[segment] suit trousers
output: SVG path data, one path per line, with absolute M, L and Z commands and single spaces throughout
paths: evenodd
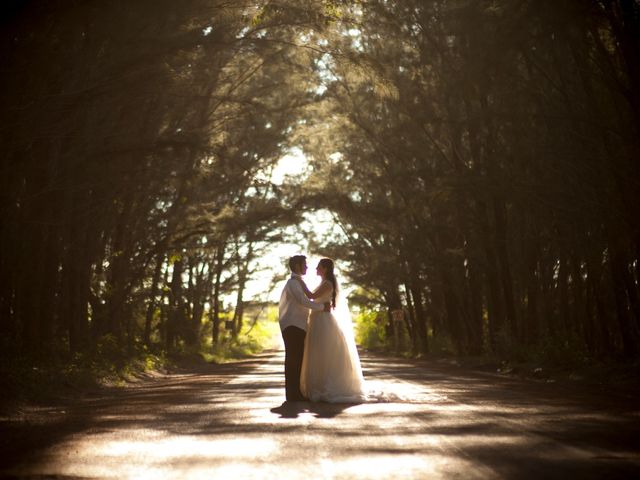
M 285 386 L 286 400 L 289 401 L 303 400 L 304 398 L 300 390 L 300 380 L 304 350 L 304 345 L 306 333 L 304 330 L 294 326 L 288 326 L 282 332 L 285 348 Z

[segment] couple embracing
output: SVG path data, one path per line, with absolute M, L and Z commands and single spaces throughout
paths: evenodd
M 313 292 L 308 289 L 302 278 L 307 270 L 306 256 L 297 255 L 289 258 L 289 266 L 292 273 L 283 290 L 279 306 L 279 321 L 285 346 L 285 388 L 287 401 L 321 401 L 335 403 L 356 403 L 365 401 L 367 397 L 360 362 L 353 335 L 350 314 L 346 305 L 339 297 L 338 286 L 334 272 L 334 261 L 324 257 L 317 265 L 316 272 L 321 279 L 319 286 Z

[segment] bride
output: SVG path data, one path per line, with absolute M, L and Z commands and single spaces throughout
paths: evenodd
M 317 265 L 316 272 L 322 280 L 319 286 L 311 293 L 303 281 L 299 279 L 307 296 L 317 302 L 331 302 L 334 312 L 312 311 L 306 335 L 301 377 L 301 391 L 310 401 L 322 401 L 334 403 L 358 403 L 367 401 L 367 396 L 360 361 L 353 336 L 351 317 L 345 302 L 338 300 L 338 306 L 336 310 L 336 302 L 338 287 L 334 271 L 334 261 L 324 257 Z

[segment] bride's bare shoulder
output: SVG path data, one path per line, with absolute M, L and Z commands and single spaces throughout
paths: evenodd
M 333 290 L 333 286 L 332 283 L 328 280 L 323 280 L 318 286 L 315 291 L 315 293 L 320 293 L 320 292 L 324 293 L 329 292 Z
M 327 280 L 326 279 L 323 283 L 324 285 L 325 291 L 333 295 L 335 288 L 333 284 L 333 283 Z

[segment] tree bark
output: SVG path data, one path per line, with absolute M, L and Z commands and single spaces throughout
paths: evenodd
M 149 302 L 146 311 L 143 338 L 144 343 L 148 348 L 151 344 L 150 340 L 151 334 L 152 321 L 157 306 L 156 299 L 158 292 L 158 288 L 162 271 L 162 267 L 165 257 L 163 254 L 157 254 L 156 259 L 156 263 L 152 277 L 149 295 Z
M 224 266 L 224 258 L 226 247 L 226 242 L 222 241 L 218 246 L 216 250 L 215 265 L 215 279 L 213 297 L 212 301 L 213 305 L 212 332 L 212 346 L 215 347 L 219 343 L 220 323 L 220 299 L 221 277 Z

